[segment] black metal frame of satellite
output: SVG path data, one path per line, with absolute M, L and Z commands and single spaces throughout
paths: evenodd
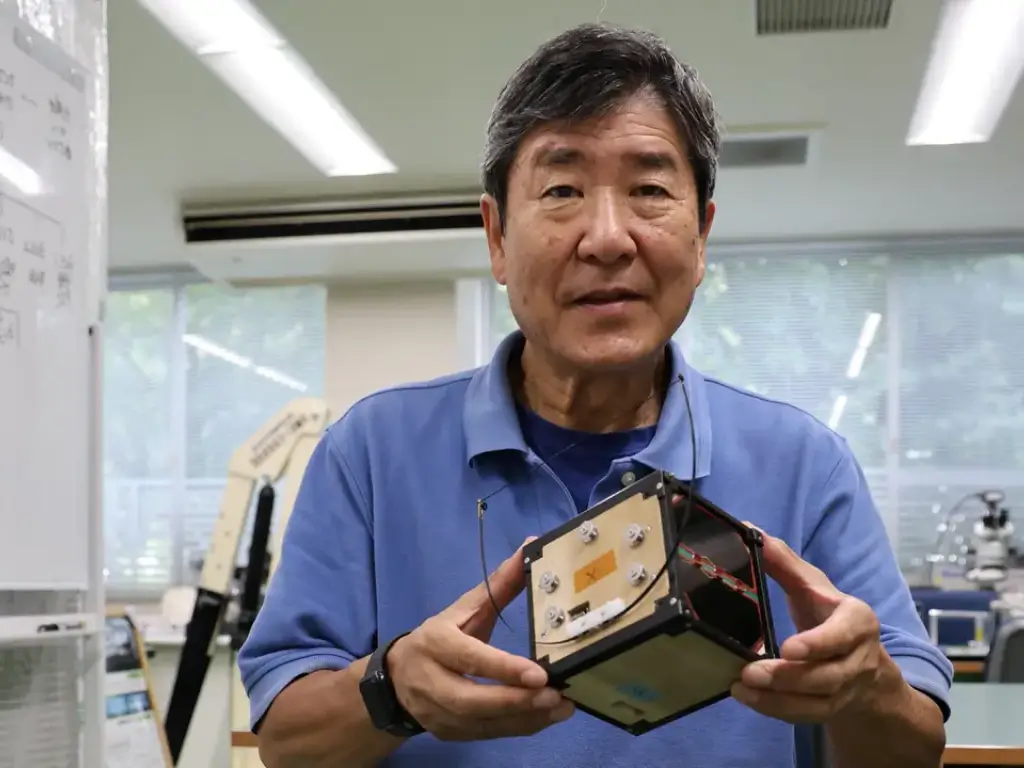
M 761 532 L 733 518 L 668 473 L 655 471 L 524 547 L 531 657 L 547 669 L 550 682 L 581 710 L 633 734 L 645 733 L 725 698 L 745 665 L 759 658 L 779 657 L 761 555 L 764 540 Z

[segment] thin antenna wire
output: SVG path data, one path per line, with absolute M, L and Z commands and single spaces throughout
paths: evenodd
M 652 589 L 666 572 L 674 557 L 675 551 L 681 542 L 681 533 L 691 514 L 693 486 L 696 476 L 696 438 L 690 401 L 683 374 L 679 373 L 675 380 L 681 385 L 687 410 L 692 452 L 692 467 L 690 483 L 690 491 L 687 495 L 687 506 L 679 527 L 680 539 L 672 549 L 671 553 L 657 574 L 639 596 L 633 600 L 619 616 L 624 615 L 635 607 Z M 485 588 L 492 607 L 498 619 L 511 632 L 515 632 L 506 620 L 493 595 L 490 583 L 490 576 L 486 561 L 484 529 L 483 524 L 484 514 L 487 510 L 487 501 L 510 486 L 508 482 L 479 499 L 477 503 L 478 531 L 480 557 Z M 552 459 L 568 451 L 589 439 L 592 435 L 588 435 L 565 446 L 550 457 Z M 576 639 L 572 639 L 538 644 L 555 645 Z M 641 405 L 647 402 L 656 395 L 656 390 L 644 400 Z M 538 469 L 539 465 L 532 468 L 530 474 Z
M 487 508 L 486 499 L 494 495 L 493 493 L 477 501 L 477 509 L 479 540 L 479 551 L 481 564 L 483 571 L 485 588 L 491 605 L 495 612 L 498 619 L 509 631 L 515 633 L 512 628 L 504 618 L 503 614 L 494 597 L 491 587 L 489 577 L 489 571 L 486 562 L 485 541 L 483 523 L 483 516 Z

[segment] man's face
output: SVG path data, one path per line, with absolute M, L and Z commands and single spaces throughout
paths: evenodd
M 505 230 L 502 234 L 495 200 L 485 195 L 482 208 L 489 243 L 492 272 L 498 283 L 506 286 L 512 312 L 530 343 L 572 368 L 593 372 L 630 366 L 658 352 L 684 320 L 705 270 L 705 245 L 715 208 L 709 202 L 704 230 L 699 225 L 697 190 L 684 146 L 667 111 L 652 97 L 638 94 L 609 115 L 578 126 L 546 126 L 529 135 L 520 148 L 509 177 Z

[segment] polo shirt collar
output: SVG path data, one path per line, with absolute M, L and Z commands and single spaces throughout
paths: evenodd
M 673 340 L 668 346 L 671 361 L 673 382 L 668 389 L 653 439 L 646 447 L 633 457 L 634 461 L 653 470 L 665 470 L 681 479 L 689 479 L 693 470 L 690 425 L 682 384 L 678 380 L 679 372 L 683 375 L 692 413 L 697 454 L 696 467 L 698 479 L 710 473 L 712 437 L 710 414 L 705 381 L 701 374 L 687 364 L 678 345 Z M 490 362 L 476 371 L 467 389 L 464 410 L 464 431 L 469 462 L 488 453 L 504 451 L 528 453 L 529 449 L 523 437 L 507 372 L 510 358 L 519 352 L 524 341 L 521 332 L 515 330 L 499 344 Z

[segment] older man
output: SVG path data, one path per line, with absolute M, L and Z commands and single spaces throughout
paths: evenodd
M 951 665 L 927 641 L 859 468 L 843 439 L 801 411 L 700 376 L 672 343 L 703 276 L 720 137 L 711 97 L 696 75 L 651 34 L 585 24 L 546 43 L 515 73 L 500 95 L 489 125 L 482 207 L 494 278 L 505 287 L 519 326 L 482 369 L 380 392 L 362 400 L 331 428 L 311 459 L 287 533 L 281 563 L 240 661 L 267 768 L 347 766 L 618 768 L 638 766 L 792 766 L 797 763 L 793 723 L 822 723 L 840 766 L 934 768 L 942 755 Z M 661 468 L 688 480 L 695 465 L 698 492 L 768 533 L 765 553 L 783 658 L 748 664 L 730 698 L 639 738 L 573 710 L 528 657 L 521 543 L 560 524 L 644 473 Z M 499 565 L 489 584 L 509 626 L 499 625 L 481 577 L 475 500 L 490 494 L 484 549 Z

